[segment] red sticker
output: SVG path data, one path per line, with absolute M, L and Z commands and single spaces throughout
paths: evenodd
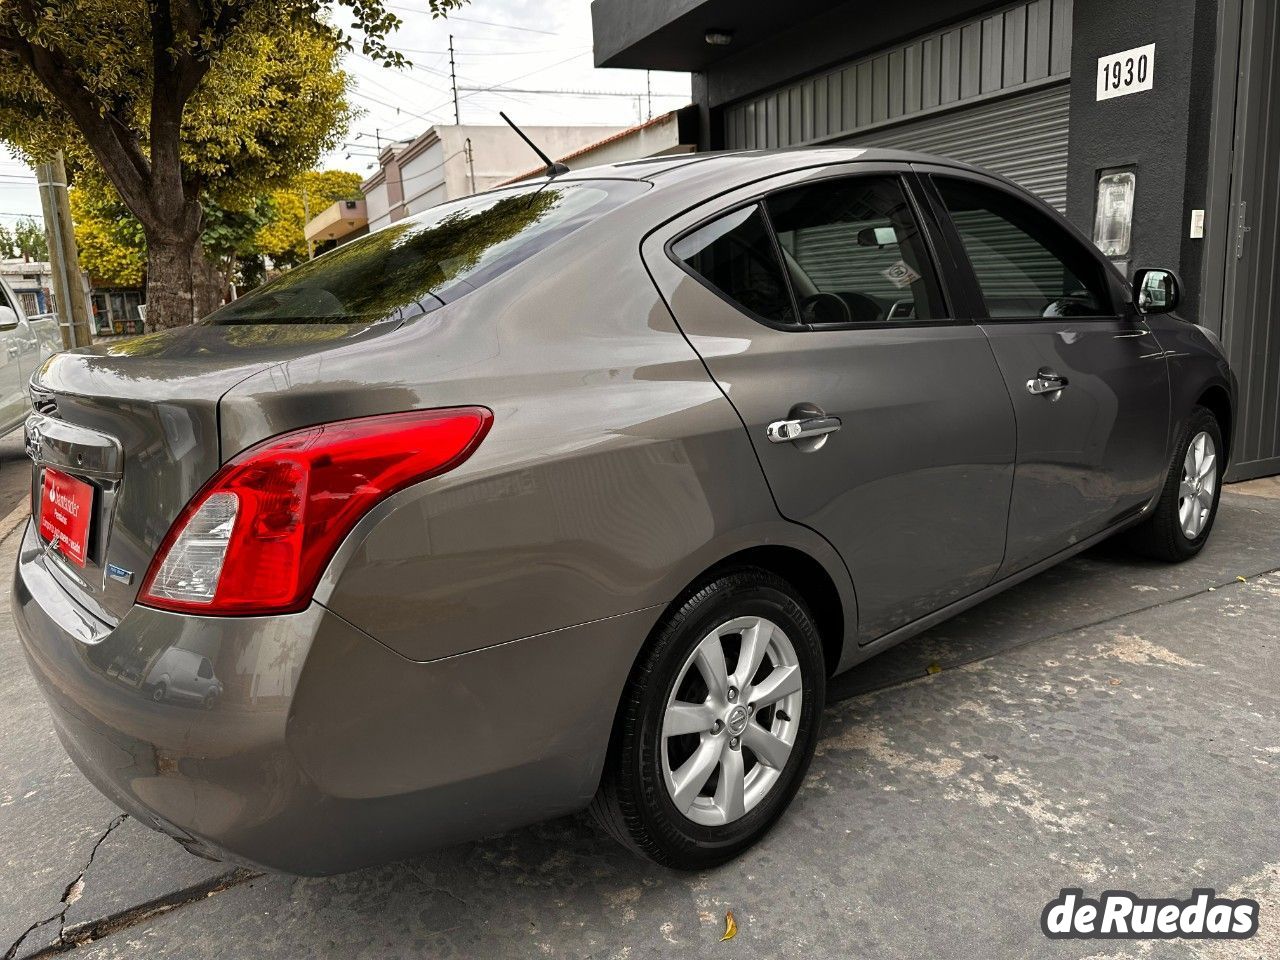
M 86 560 L 86 551 L 92 513 L 94 488 L 89 484 L 54 469 L 46 469 L 44 475 L 38 528 L 40 537 L 78 566 L 84 567 Z

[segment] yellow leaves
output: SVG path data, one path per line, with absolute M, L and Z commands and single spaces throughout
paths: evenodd
M 180 148 L 185 178 L 203 181 L 212 202 L 236 210 L 237 199 L 284 187 L 298 172 L 310 169 L 343 134 L 352 112 L 346 100 L 349 78 L 340 68 L 341 51 L 331 28 L 312 12 L 293 16 L 300 0 L 244 0 L 246 8 L 235 32 L 223 37 L 208 29 L 178 36 L 171 51 L 185 55 L 196 49 L 211 51 L 208 71 L 184 110 Z M 33 28 L 43 45 L 53 48 L 74 65 L 88 89 L 146 152 L 153 86 L 152 41 L 146 0 L 63 0 L 59 4 L 36 5 L 46 17 L 57 8 L 57 21 L 41 21 Z M 30 160 L 64 149 L 72 174 L 98 170 L 96 157 L 64 108 L 17 58 L 0 58 L 0 90 L 7 92 L 0 106 L 0 138 Z M 15 25 L 15 6 L 0 0 L 0 32 Z M 154 92 L 162 98 L 172 92 L 161 89 Z
M 943 671 L 942 666 L 936 662 L 932 662 L 927 665 L 926 670 L 927 674 L 931 675 L 935 675 Z
M 732 911 L 727 911 L 725 915 L 725 931 L 719 942 L 725 942 L 737 936 L 738 928 Z
M 351 113 L 345 99 L 349 77 L 338 68 L 339 52 L 331 36 L 322 30 L 283 25 L 272 30 L 238 36 L 217 59 L 201 89 L 188 105 L 183 122 L 183 163 L 209 181 L 220 203 L 226 180 L 232 181 L 232 190 L 251 183 L 258 189 L 281 188 L 294 175 L 313 166 L 344 132 Z
M 259 249 L 279 264 L 293 265 L 305 258 L 307 251 L 303 230 L 308 209 L 312 218 L 337 200 L 360 197 L 359 187 L 362 179 L 359 174 L 346 171 L 309 171 L 299 175 L 285 187 L 272 192 L 275 218 L 258 232 L 256 242 Z
M 81 264 L 94 280 L 110 285 L 130 287 L 141 285 L 145 267 L 145 251 L 138 222 L 127 214 L 114 191 L 87 177 L 69 193 L 75 232 Z

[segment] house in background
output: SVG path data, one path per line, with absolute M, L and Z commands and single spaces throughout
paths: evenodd
M 366 200 L 360 199 L 344 199 L 336 201 L 313 217 L 304 226 L 304 235 L 312 257 L 334 247 L 368 233 L 369 229 Z
M 699 132 L 697 106 L 689 106 L 653 117 L 639 124 L 618 131 L 568 153 L 551 157 L 573 170 L 646 158 L 693 152 L 697 149 Z M 506 182 L 512 183 L 543 175 L 546 167 L 532 164 L 520 174 Z
M 380 169 L 361 185 L 366 199 L 370 231 L 444 202 L 491 188 L 525 172 L 537 158 L 515 132 L 505 125 L 457 125 L 432 127 L 409 143 L 387 146 L 378 157 Z M 621 132 L 625 128 L 602 126 L 533 126 L 524 128 L 529 137 L 551 157 L 567 154 L 599 141 L 603 137 Z
M 333 246 L 444 202 L 542 174 L 544 169 L 528 146 L 508 126 L 456 125 L 432 127 L 414 140 L 388 145 L 378 156 L 379 169 L 360 186 L 365 198 L 361 207 L 345 207 L 343 200 L 320 212 L 304 227 L 308 241 Z M 692 151 L 697 143 L 696 107 L 666 113 L 632 127 L 588 126 L 544 126 L 523 128 L 545 153 L 573 169 L 645 157 Z

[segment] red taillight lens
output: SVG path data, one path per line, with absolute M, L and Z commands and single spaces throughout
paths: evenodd
M 321 573 L 356 522 L 377 503 L 406 486 L 451 470 L 469 457 L 487 433 L 493 416 L 486 408 L 466 407 L 369 417 L 323 424 L 275 437 L 245 451 L 228 462 L 185 507 L 165 537 L 141 587 L 139 602 L 162 609 L 217 614 L 272 614 L 298 611 L 308 604 Z

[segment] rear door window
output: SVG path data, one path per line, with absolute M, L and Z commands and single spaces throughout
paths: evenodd
M 897 176 L 863 176 L 820 181 L 784 191 L 769 198 L 766 205 L 797 300 L 801 322 L 818 326 L 845 324 L 862 325 L 940 320 L 946 316 L 936 276 L 914 213 Z
M 776 325 L 796 325 L 796 315 L 777 247 L 758 203 L 732 211 L 695 229 L 673 243 L 670 251 L 689 271 L 722 296 L 759 320 Z
M 202 322 L 215 325 L 262 324 L 335 324 L 370 323 L 433 309 L 487 283 L 607 212 L 646 191 L 648 184 L 635 181 L 583 180 L 545 183 L 473 196 L 439 206 L 348 243 L 298 267 L 211 314 Z
M 958 234 L 991 319 L 1021 319 L 1113 316 L 1115 311 L 1101 264 L 1085 247 L 1042 211 L 1008 193 L 968 180 L 936 176 L 934 181 Z

